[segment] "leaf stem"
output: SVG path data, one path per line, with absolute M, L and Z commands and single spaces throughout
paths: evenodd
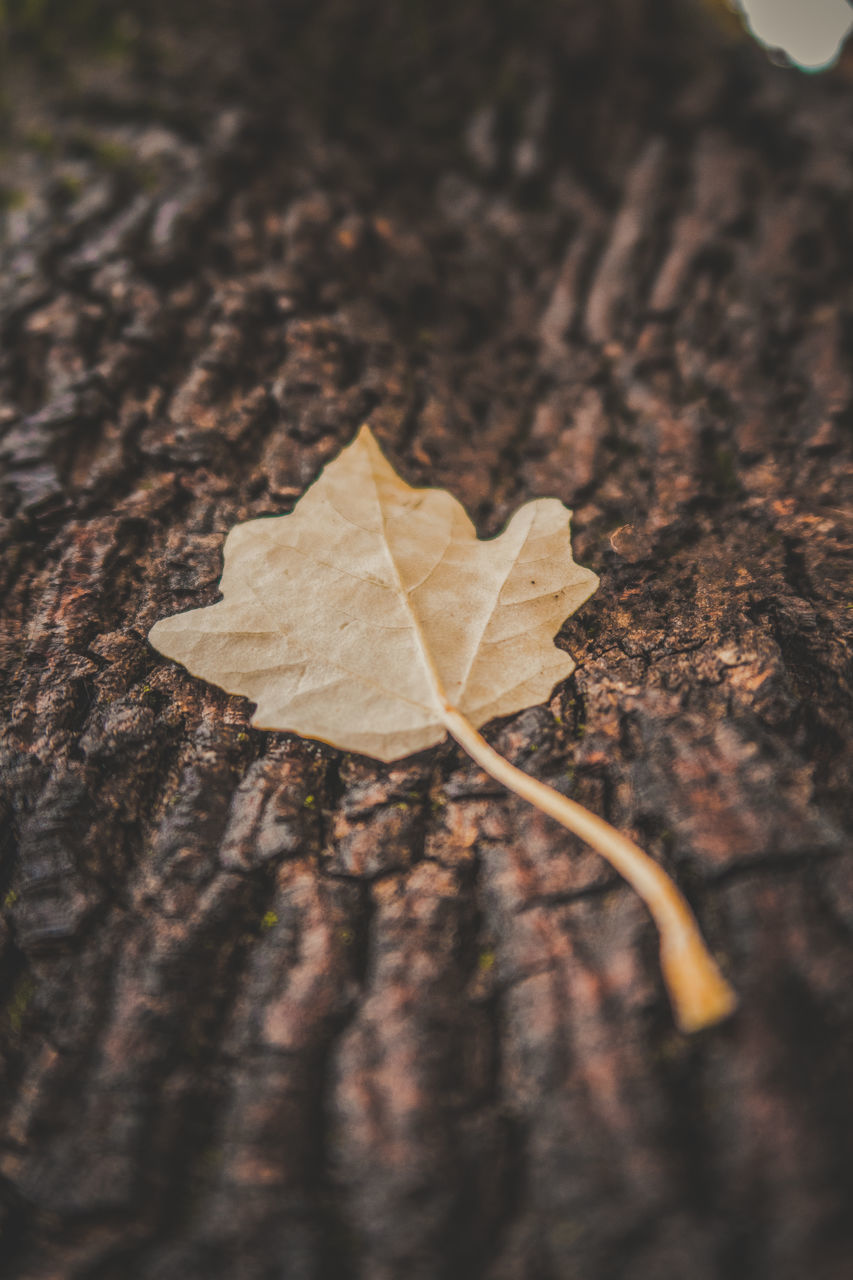
M 595 814 L 514 766 L 491 747 L 481 735 L 457 709 L 445 703 L 442 717 L 449 732 L 477 763 L 494 778 L 576 834 L 603 856 L 630 884 L 646 904 L 659 930 L 662 974 L 670 996 L 677 1023 L 682 1031 L 693 1032 L 722 1020 L 736 1008 L 736 996 L 709 953 L 689 904 L 663 869 L 637 845 Z

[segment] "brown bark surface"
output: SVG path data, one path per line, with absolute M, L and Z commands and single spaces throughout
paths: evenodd
M 185 25 L 152 11 L 117 61 L 88 50 L 38 70 L 22 53 L 5 84 L 11 106 L 0 255 L 0 453 L 3 463 L 3 843 L 0 852 L 0 1274 L 21 1280 L 844 1280 L 853 1250 L 853 861 L 851 855 L 850 443 L 853 414 L 853 100 L 848 72 L 804 78 L 670 3 L 281 4 L 247 0 Z M 408 481 L 451 488 L 487 536 L 525 499 L 555 495 L 574 507 L 576 557 L 601 573 L 601 590 L 561 634 L 579 669 L 551 700 L 488 730 L 504 754 L 638 838 L 682 886 L 743 1002 L 732 1022 L 690 1040 L 675 1032 L 659 976 L 654 931 L 642 905 L 591 851 L 487 780 L 452 744 L 391 767 L 248 725 L 251 708 L 159 658 L 144 639 L 155 619 L 216 599 L 223 535 L 236 521 L 285 511 L 365 419 Z

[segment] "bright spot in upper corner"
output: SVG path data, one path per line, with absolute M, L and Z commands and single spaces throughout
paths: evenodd
M 837 60 L 845 40 L 853 25 L 853 9 L 847 0 L 737 0 L 748 26 L 757 39 L 770 49 L 782 50 L 791 61 L 805 70 L 815 71 L 827 68 Z

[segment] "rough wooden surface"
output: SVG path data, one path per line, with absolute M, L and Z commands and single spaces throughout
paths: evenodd
M 18 68 L 2 177 L 5 209 L 0 274 L 0 452 L 4 464 L 3 841 L 0 871 L 0 1255 L 9 1280 L 743 1280 L 843 1280 L 853 1251 L 853 865 L 850 848 L 851 719 L 849 573 L 853 98 L 847 73 L 809 79 L 771 65 L 753 48 L 678 30 L 675 4 L 247 4 L 193 27 L 145 26 L 120 63 L 81 53 L 61 75 Z M 636 898 L 572 838 L 494 787 L 450 745 L 390 768 L 248 726 L 249 708 L 158 658 L 144 637 L 159 616 L 215 600 L 223 534 L 236 521 L 284 510 L 366 419 L 407 479 L 451 488 L 488 535 L 526 498 L 552 494 L 574 506 L 576 555 L 602 574 L 601 590 L 563 633 L 580 668 L 549 703 L 492 728 L 491 737 L 513 760 L 633 833 L 678 878 L 743 1000 L 732 1023 L 690 1041 L 674 1032 L 658 973 L 653 928 Z

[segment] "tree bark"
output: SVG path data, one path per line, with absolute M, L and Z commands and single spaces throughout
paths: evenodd
M 152 4 L 107 57 L 72 29 L 64 52 L 12 43 L 0 279 L 0 454 L 4 462 L 3 833 L 0 867 L 0 1271 L 14 1280 L 773 1280 L 843 1280 L 853 1249 L 853 1021 L 850 608 L 853 106 L 849 66 L 812 79 L 778 65 L 684 3 L 412 3 L 215 4 L 201 22 Z M 601 589 L 560 634 L 579 667 L 549 702 L 486 730 L 505 756 L 624 829 L 668 869 L 690 901 L 742 1004 L 732 1021 L 694 1038 L 676 1033 L 658 972 L 654 930 L 639 900 L 582 843 L 498 787 L 451 743 L 392 767 L 248 725 L 252 708 L 161 659 L 145 642 L 157 618 L 216 600 L 223 536 L 237 521 L 285 512 L 364 420 L 410 482 L 450 488 L 490 536 L 525 499 L 553 495 L 573 506 L 576 558 L 601 573 Z

